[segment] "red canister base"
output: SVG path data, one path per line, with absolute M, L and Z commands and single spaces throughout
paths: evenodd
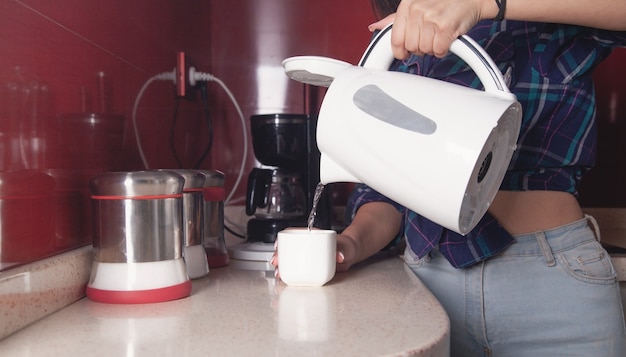
M 88 286 L 86 290 L 87 297 L 92 300 L 100 303 L 121 304 L 137 304 L 156 303 L 180 299 L 190 295 L 192 287 L 192 283 L 188 280 L 183 283 L 167 287 L 147 290 L 127 291 L 117 291 L 96 289 Z

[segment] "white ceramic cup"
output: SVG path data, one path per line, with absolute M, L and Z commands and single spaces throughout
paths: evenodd
M 278 268 L 280 272 L 280 279 L 289 286 L 322 286 L 332 279 L 336 270 L 336 232 L 332 230 L 328 230 L 314 229 L 310 231 L 306 228 L 288 228 L 277 233 L 277 241 Z

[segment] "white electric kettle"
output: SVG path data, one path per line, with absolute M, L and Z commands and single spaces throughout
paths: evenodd
M 404 206 L 445 227 L 461 234 L 467 234 L 484 216 L 500 185 L 515 149 L 521 123 L 521 106 L 514 95 L 509 91 L 501 73 L 487 53 L 469 37 L 463 36 L 453 42 L 450 51 L 465 61 L 476 72 L 484 87 L 484 91 L 466 87 L 435 79 L 404 73 L 387 71 L 394 58 L 391 49 L 391 24 L 373 39 L 357 66 L 330 58 L 311 56 L 290 57 L 282 62 L 289 78 L 309 84 L 328 87 L 319 112 L 316 139 L 321 154 L 320 165 L 320 181 L 324 184 L 335 182 L 362 182 Z

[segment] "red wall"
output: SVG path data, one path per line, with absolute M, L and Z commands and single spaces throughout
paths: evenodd
M 7 0 L 0 3 L 0 269 L 37 259 L 91 242 L 91 221 L 88 180 L 102 170 L 144 170 L 135 139 L 132 123 L 133 104 L 142 86 L 154 75 L 174 69 L 178 50 L 187 53 L 190 63 L 220 79 L 237 99 L 246 122 L 251 114 L 281 112 L 303 113 L 315 108 L 304 96 L 302 86 L 288 81 L 280 66 L 282 59 L 294 54 L 319 54 L 356 62 L 369 37 L 366 26 L 372 19 L 368 0 L 321 0 L 313 2 L 282 0 L 177 1 L 173 0 L 101 1 L 67 0 Z M 176 100 L 173 83 L 157 81 L 146 88 L 137 108 L 137 126 L 149 168 L 179 168 L 173 149 L 184 168 L 194 168 L 208 142 L 208 130 L 198 89 L 182 99 L 174 122 Z M 214 143 L 208 156 L 197 168 L 222 170 L 226 175 L 226 191 L 233 189 L 243 155 L 242 125 L 231 101 L 218 84 L 208 83 L 209 109 L 214 128 Z M 234 202 L 241 204 L 248 171 L 256 164 L 250 148 L 244 171 L 244 180 L 238 187 Z
M 580 189 L 580 200 L 582 205 L 588 207 L 626 207 L 626 77 L 626 49 L 621 49 L 615 51 L 601 66 L 594 74 L 595 84 L 598 100 L 597 116 L 598 120 L 598 136 L 599 134 L 597 166 L 584 177 Z
M 43 257 L 91 242 L 88 179 L 102 170 L 144 170 L 135 139 L 132 123 L 133 105 L 142 86 L 153 76 L 175 68 L 177 51 L 185 51 L 191 64 L 223 81 L 240 105 L 246 124 L 250 115 L 269 113 L 315 113 L 321 93 L 305 93 L 303 86 L 286 78 L 280 65 L 287 56 L 309 54 L 329 56 L 354 63 L 358 60 L 370 36 L 365 27 L 373 20 L 368 0 L 328 0 L 306 1 L 282 0 L 138 0 L 134 1 L 34 0 L 10 1 L 0 1 L 0 269 Z M 176 103 L 173 83 L 157 81 L 146 88 L 137 108 L 137 126 L 149 168 L 178 168 L 174 150 L 184 168 L 194 168 L 208 140 L 208 131 L 198 90 L 193 90 L 181 101 L 174 123 Z M 624 104 L 624 52 L 618 52 L 598 73 L 601 120 L 604 128 L 600 135 L 612 139 L 603 141 L 600 174 L 588 181 L 584 196 L 588 203 L 602 205 L 610 198 L 615 205 L 626 204 L 621 163 Z M 207 85 L 210 115 L 214 129 L 214 143 L 208 156 L 198 168 L 222 170 L 227 176 L 226 191 L 232 190 L 239 171 L 244 144 L 239 116 L 225 91 L 214 81 Z M 249 170 L 256 164 L 250 147 L 244 170 L 244 181 L 239 185 L 233 203 L 243 204 L 244 185 Z M 104 80 L 98 80 L 98 73 L 104 73 Z

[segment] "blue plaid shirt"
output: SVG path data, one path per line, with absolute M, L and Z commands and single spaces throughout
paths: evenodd
M 576 189 L 583 173 L 594 165 L 596 148 L 595 97 L 591 76 L 596 66 L 611 53 L 613 47 L 626 47 L 626 32 L 615 32 L 568 25 L 506 21 L 501 22 L 487 21 L 480 22 L 468 34 L 484 48 L 503 72 L 510 76 L 510 89 L 517 97 L 523 108 L 522 127 L 517 147 L 500 190 L 550 190 L 577 193 Z M 499 253 L 515 240 L 488 212 L 471 232 L 464 236 L 449 230 L 397 204 L 366 186 L 360 186 L 355 190 L 348 204 L 353 213 L 365 202 L 386 201 L 395 205 L 404 215 L 403 232 L 409 247 L 421 258 L 437 247 L 454 267 L 461 268 L 470 266 Z M 389 69 L 421 75 L 475 88 L 483 87 L 471 68 L 455 55 L 451 54 L 441 60 L 431 56 L 413 56 L 403 61 L 396 61 Z

